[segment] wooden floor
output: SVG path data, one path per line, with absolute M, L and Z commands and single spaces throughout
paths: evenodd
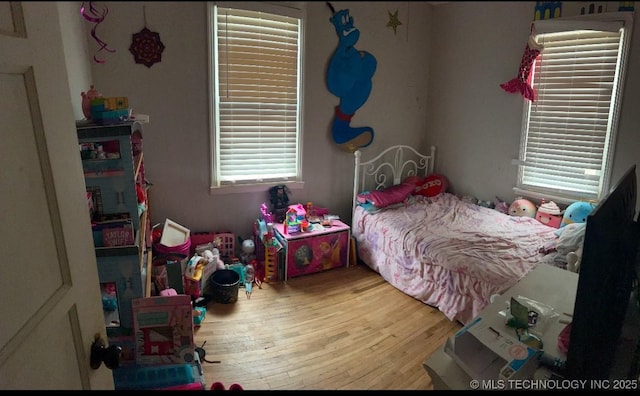
M 448 320 L 442 313 L 400 292 L 367 267 L 359 265 L 289 279 L 287 283 L 263 284 L 262 289 L 255 288 L 250 299 L 246 297 L 244 288 L 240 288 L 237 302 L 229 304 L 209 303 L 203 324 L 195 332 L 196 346 L 204 346 L 206 360 L 221 362 L 215 363 L 202 362 L 207 387 L 216 382 L 222 382 L 227 388 L 235 382 L 246 390 L 419 390 L 432 389 L 431 381 L 422 366 L 421 362 L 462 326 Z

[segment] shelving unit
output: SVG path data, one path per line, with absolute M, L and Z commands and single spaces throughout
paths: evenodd
M 92 226 L 99 280 L 101 285 L 106 329 L 110 344 L 121 346 L 124 352 L 121 366 L 135 365 L 135 340 L 133 329 L 132 299 L 150 296 L 151 258 L 150 221 L 147 183 L 144 172 L 144 156 L 142 150 L 142 124 L 136 121 L 112 125 L 80 125 L 76 127 L 87 191 L 92 193 Z M 144 206 L 139 206 L 139 196 L 145 196 Z

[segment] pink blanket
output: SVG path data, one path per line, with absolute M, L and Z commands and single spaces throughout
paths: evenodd
M 356 239 L 359 258 L 391 284 L 405 293 L 427 304 L 437 308 L 449 318 L 465 324 L 478 314 L 489 302 L 490 295 L 501 293 L 511 287 L 529 271 L 543 260 L 543 254 L 538 251 L 546 243 L 555 239 L 554 228 L 544 225 L 533 218 L 510 216 L 497 211 L 465 202 L 450 193 L 444 193 L 432 198 L 415 196 L 409 204 L 371 214 L 360 207 L 356 208 L 353 219 L 352 234 Z

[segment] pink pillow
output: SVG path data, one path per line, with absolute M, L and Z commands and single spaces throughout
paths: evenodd
M 378 190 L 372 191 L 366 194 L 361 194 L 360 198 L 364 198 L 378 208 L 383 208 L 393 204 L 402 202 L 415 190 L 415 185 L 408 183 L 403 183 L 391 186 L 383 190 Z

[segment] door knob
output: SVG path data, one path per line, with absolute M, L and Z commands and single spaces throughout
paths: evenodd
M 90 365 L 92 369 L 98 369 L 103 361 L 106 367 L 113 370 L 119 367 L 122 354 L 122 348 L 119 346 L 113 346 L 105 347 L 105 342 L 97 332 L 95 338 L 91 346 Z

